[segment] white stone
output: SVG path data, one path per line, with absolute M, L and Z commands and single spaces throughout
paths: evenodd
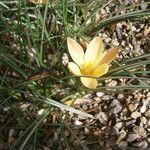
M 104 93 L 102 92 L 98 92 L 95 94 L 99 97 L 105 96 L 104 95 Z
M 83 123 L 81 121 L 77 120 L 75 121 L 75 125 L 83 125 Z
M 145 104 L 142 104 L 144 105 L 140 108 L 140 112 L 143 113 L 147 110 L 147 108 Z
M 44 109 L 42 109 L 38 111 L 38 115 L 42 115 L 44 111 Z

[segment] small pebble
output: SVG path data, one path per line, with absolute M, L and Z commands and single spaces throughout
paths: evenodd
M 139 135 L 132 133 L 128 135 L 127 141 L 130 142 L 131 142 L 137 139 L 138 137 L 139 139 Z
M 132 118 L 135 119 L 136 119 L 141 116 L 141 113 L 139 112 L 133 112 L 131 115 Z
M 147 110 L 147 108 L 144 104 L 140 109 L 140 112 L 143 113 Z
M 120 133 L 120 134 L 116 142 L 117 146 L 126 136 L 126 133 L 123 129 Z
M 100 112 L 100 113 L 96 115 L 96 119 L 97 117 L 101 123 L 105 125 L 107 124 L 108 118 L 107 114 L 104 112 Z
M 113 114 L 119 113 L 122 109 L 121 103 L 116 99 L 114 99 L 110 105 L 110 106 L 114 108 L 111 109 L 111 113 L 115 113 Z
M 133 129 L 134 133 L 135 133 L 140 136 L 144 136 L 142 137 L 146 136 L 146 130 L 142 127 L 134 127 Z
M 149 97 L 150 97 L 150 92 L 148 92 L 146 96 Z M 150 26 L 149 29 L 150 31 Z
M 142 10 L 146 10 L 148 6 L 148 4 L 141 4 L 141 8 Z
M 23 110 L 23 111 L 26 110 L 30 105 L 31 107 L 31 103 L 24 103 L 22 104 L 21 104 L 19 108 Z
M 114 128 L 117 128 L 115 129 L 119 130 L 123 127 L 124 123 L 123 122 L 119 122 L 115 124 Z
M 117 98 L 119 99 L 119 100 L 124 98 L 124 95 L 122 94 L 118 94 Z
M 83 122 L 82 122 L 78 120 L 77 119 L 74 123 L 76 124 L 74 125 L 83 125 Z
M 107 43 L 111 42 L 111 38 L 106 38 L 105 41 Z
M 15 131 L 15 129 L 10 129 L 9 131 L 9 135 L 7 136 L 12 137 Z
M 110 80 L 112 81 L 105 85 L 108 86 L 116 86 L 117 85 L 117 81 L 113 80 Z
M 141 149 L 145 149 L 148 148 L 148 143 L 145 141 L 140 141 L 142 142 L 135 143 L 132 145 Z
M 112 40 L 112 45 L 117 46 L 119 46 L 119 42 L 118 42 L 117 38 L 116 38 Z
M 137 120 L 132 120 L 128 121 L 125 123 L 127 127 L 128 126 L 134 124 L 136 121 Z
M 42 109 L 38 111 L 38 114 L 41 115 L 43 114 L 44 110 L 45 109 Z
M 146 116 L 145 118 L 144 116 L 140 118 L 141 123 L 145 125 L 146 123 L 147 125 L 147 121 Z
M 136 110 L 139 104 L 137 103 L 132 103 L 128 105 L 130 111 L 132 112 Z
M 137 30 L 135 26 L 132 26 L 131 29 L 133 32 Z
M 147 130 L 150 134 L 150 127 L 148 127 Z
M 122 46 L 125 46 L 125 43 L 127 42 L 123 41 L 121 43 Z
M 148 136 L 147 141 L 150 145 L 150 137 L 149 138 Z
M 116 29 L 118 39 L 121 40 L 122 40 L 122 32 L 120 28 L 118 26 Z
M 67 54 L 65 53 L 63 53 L 62 59 L 62 63 L 65 67 L 69 62 L 69 59 Z
M 105 95 L 101 98 L 104 100 L 109 100 L 113 98 L 111 95 Z
M 98 107 L 98 103 L 94 103 L 94 107 L 93 105 L 94 109 L 96 107 Z
M 147 117 L 150 117 L 150 109 L 149 109 L 143 114 Z
M 99 97 L 105 96 L 104 95 L 104 93 L 102 92 L 98 92 L 95 94 Z
M 105 15 L 106 13 L 106 9 L 105 11 L 102 7 L 101 12 L 101 14 Z
M 84 128 L 85 133 L 86 135 L 90 133 L 90 130 L 88 128 Z
M 82 105 L 83 110 L 87 110 L 88 108 L 88 106 L 84 104 L 85 105 Z
M 129 145 L 128 144 L 126 141 L 121 141 L 118 145 L 118 147 L 125 148 Z
M 99 97 L 94 97 L 93 99 L 98 103 L 102 102 L 101 101 L 101 98 Z

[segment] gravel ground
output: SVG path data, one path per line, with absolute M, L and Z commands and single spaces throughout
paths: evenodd
M 93 149 L 97 150 L 102 149 L 106 150 L 121 149 L 146 149 L 150 148 L 150 90 L 138 90 L 129 93 L 111 94 L 107 94 L 102 92 L 98 92 L 85 95 L 83 98 L 76 99 L 74 107 L 80 110 L 91 114 L 97 118 L 95 119 L 89 119 L 80 117 L 77 115 L 70 113 L 69 118 L 65 123 L 67 127 L 64 128 L 64 133 L 70 144 L 72 149 L 76 149 L 79 150 L 84 148 L 80 145 L 82 143 L 86 149 Z M 43 127 L 42 135 L 39 140 L 40 141 L 37 147 L 39 147 L 38 150 L 47 150 L 60 149 L 57 147 L 60 141 L 61 132 L 60 128 L 53 124 L 59 124 L 57 121 L 57 114 L 54 112 L 50 114 Z M 9 132 L 8 137 L 7 144 L 13 144 L 17 137 L 22 135 L 22 131 L 16 132 L 18 131 L 12 128 Z M 37 112 L 30 113 L 25 117 L 31 120 L 36 117 L 35 113 L 42 114 L 43 108 Z M 26 109 L 32 106 L 30 103 L 22 104 L 22 102 L 19 106 L 22 110 Z M 7 145 L 0 143 L 0 149 L 7 149 Z M 63 110 L 60 114 L 62 118 L 65 118 L 66 114 Z M 63 148 L 63 141 L 62 143 L 62 149 L 66 149 L 65 142 Z M 73 134 L 74 134 L 81 140 L 77 140 Z M 7 118 L 3 119 L 4 123 L 5 122 Z M 26 149 L 31 149 L 28 147 L 27 145 Z
M 75 102 L 75 107 L 81 110 L 83 110 L 94 115 L 98 120 L 86 119 L 80 119 L 77 117 L 72 117 L 72 121 L 75 125 L 79 125 L 94 126 L 94 129 L 86 128 L 80 129 L 75 133 L 79 133 L 79 137 L 81 136 L 84 144 L 85 143 L 93 149 L 100 149 L 127 148 L 135 148 L 144 149 L 150 147 L 150 94 L 149 90 L 136 90 L 135 92 L 126 94 L 107 94 L 100 92 L 95 93 L 86 95 L 81 99 L 77 99 Z M 97 143 L 90 143 L 94 138 Z M 72 144 L 80 144 L 78 142 Z

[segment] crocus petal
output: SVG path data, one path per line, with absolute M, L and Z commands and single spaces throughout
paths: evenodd
M 80 67 L 79 69 L 78 65 L 74 64 L 76 63 L 70 62 L 68 63 L 68 67 L 70 71 L 71 72 L 75 75 L 80 76 L 81 74 Z
M 92 74 L 92 76 L 97 77 L 99 77 L 107 73 L 109 68 L 108 64 L 104 64 L 100 65 L 96 68 Z
M 68 49 L 71 56 L 73 60 L 76 64 L 80 65 L 84 63 L 83 61 L 84 57 L 84 52 L 82 47 L 74 40 L 68 37 L 67 40 Z
M 86 64 L 91 64 L 92 62 L 92 65 L 95 65 L 95 62 L 96 64 L 99 57 L 102 53 L 104 50 L 104 46 L 102 41 L 100 37 L 95 37 L 89 44 L 87 47 L 87 49 L 85 53 L 85 59 L 84 57 L 85 61 Z
M 93 78 L 82 77 L 80 78 L 83 85 L 88 88 L 95 89 L 97 86 L 97 80 Z
M 119 51 L 119 49 L 117 48 L 112 48 L 109 50 L 108 51 L 101 61 L 100 63 L 103 64 L 103 63 L 108 64 L 113 60 L 114 60 Z
M 75 100 L 73 99 L 71 99 L 64 102 L 64 105 L 65 103 L 68 107 L 69 106 L 73 105 Z
M 99 57 L 98 57 L 96 62 L 98 63 L 95 63 L 95 68 L 99 66 L 100 65 L 102 60 L 107 53 L 105 50 L 102 54 L 101 52 L 101 56 L 100 54 Z

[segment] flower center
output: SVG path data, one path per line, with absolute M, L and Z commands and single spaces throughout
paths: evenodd
M 87 76 L 92 76 L 94 69 L 93 64 L 91 63 L 87 63 L 89 64 L 84 64 L 80 66 L 81 74 Z

